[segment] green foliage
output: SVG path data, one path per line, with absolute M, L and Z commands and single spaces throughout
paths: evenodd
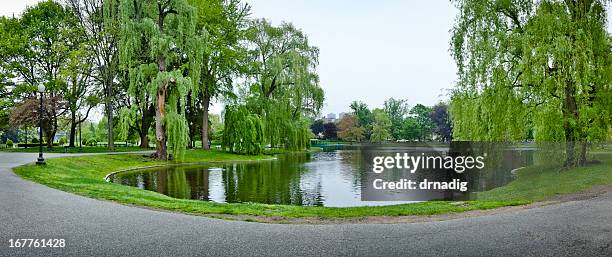
M 420 131 L 420 127 L 415 117 L 408 117 L 403 121 L 401 133 L 402 139 L 413 141 L 418 140 L 421 133 Z
M 224 120 L 224 133 L 222 139 L 222 148 L 230 152 L 243 154 L 254 155 L 261 154 L 264 148 L 263 145 L 263 127 L 261 119 L 257 115 L 249 113 L 249 112 L 245 106 L 235 105 L 237 106 L 226 106 Z
M 309 45 L 306 35 L 291 24 L 283 23 L 278 27 L 271 25 L 267 20 L 253 20 L 246 34 L 249 62 L 246 67 L 248 73 L 253 75 L 248 78 L 247 83 L 248 87 L 241 97 L 245 103 L 248 113 L 255 115 L 261 120 L 265 143 L 269 143 L 273 147 L 281 147 L 288 150 L 300 150 L 309 148 L 309 140 L 312 136 L 309 127 L 310 120 L 309 116 L 317 115 L 323 103 L 324 95 L 315 69 L 318 62 L 318 49 Z M 230 133 L 226 119 L 225 134 Z
M 537 141 L 568 141 L 566 152 L 568 165 L 585 162 L 586 147 L 582 148 L 578 163 L 574 158 L 574 141 L 583 145 L 604 140 L 612 122 L 611 85 L 612 79 L 612 61 L 610 47 L 610 35 L 606 30 L 604 1 L 562 1 L 550 0 L 540 1 L 516 0 L 494 1 L 463 0 L 455 2 L 460 11 L 453 30 L 452 51 L 459 70 L 459 81 L 451 96 L 451 111 L 454 128 L 453 135 L 456 140 L 516 141 L 529 137 L 529 130 L 533 131 Z
M 11 139 L 7 139 L 6 141 L 6 145 L 10 148 L 12 148 L 14 144 L 14 143 Z
M 63 138 L 60 138 L 58 143 L 59 143 L 60 146 L 62 146 L 66 144 L 67 142 L 67 141 L 66 137 L 61 137 Z
M 430 139 L 434 125 L 431 119 L 432 108 L 425 106 L 421 104 L 417 104 L 410 110 L 410 114 L 416 122 L 418 131 L 418 139 L 422 141 Z
M 371 142 L 383 142 L 392 139 L 390 131 L 392 124 L 391 120 L 386 112 L 382 109 L 374 109 L 372 113 L 374 119 L 373 123 L 372 128 Z
M 134 125 L 138 124 L 139 116 L 139 110 L 137 106 L 133 105 L 132 106 L 119 109 L 119 113 L 117 126 L 120 128 L 118 132 L 118 138 L 127 138 L 132 129 Z
M 211 130 L 209 132 L 211 141 L 214 140 L 219 140 L 219 142 L 222 138 L 224 128 L 224 124 L 221 120 L 221 119 L 220 115 L 216 114 L 211 114 L 209 117 Z
M 190 65 L 200 68 L 192 71 L 190 75 L 196 85 L 195 92 L 204 94 L 202 96 L 210 101 L 220 95 L 232 96 L 233 76 L 241 72 L 246 52 L 239 42 L 244 38 L 244 34 L 247 27 L 247 20 L 250 10 L 249 5 L 240 3 L 240 0 L 212 0 L 206 1 L 188 0 L 197 9 L 197 18 L 196 27 L 198 31 L 197 36 L 200 44 L 194 44 L 190 49 L 194 57 Z
M 401 131 L 402 123 L 405 117 L 408 113 L 408 109 L 407 100 L 398 99 L 390 98 L 384 102 L 384 111 L 388 114 L 391 121 L 391 134 L 393 138 L 397 139 L 401 138 Z
M 96 138 L 96 126 L 95 124 L 91 122 L 85 121 L 84 125 L 83 123 L 82 126 L 81 137 L 84 138 Z
M 123 120 L 127 122 L 133 121 L 134 112 L 140 112 L 141 116 L 150 106 L 149 100 L 156 106 L 157 114 L 155 119 L 157 132 L 158 158 L 167 159 L 165 148 L 167 143 L 172 149 L 174 155 L 180 159 L 189 141 L 185 111 L 187 94 L 193 91 L 194 87 L 193 83 L 199 81 L 202 62 L 198 56 L 202 53 L 206 39 L 196 33 L 197 16 L 196 9 L 185 0 L 174 0 L 156 1 L 152 0 L 140 1 L 122 0 L 120 4 L 121 28 L 119 44 L 119 57 L 121 68 L 129 73 L 130 83 L 130 95 L 138 100 L 139 110 L 123 111 L 124 115 Z
M 186 147 L 189 141 L 189 137 L 187 121 L 184 116 L 185 115 L 180 115 L 175 112 L 169 112 L 165 117 L 164 121 L 166 129 L 166 133 L 168 140 L 168 145 L 171 147 L 174 158 L 179 159 L 183 159 Z
M 90 146 L 96 146 L 98 142 L 95 138 L 89 138 L 91 139 L 87 140 L 85 145 Z
M 356 115 L 357 121 L 358 126 L 364 129 L 365 133 L 365 137 L 366 139 L 370 139 L 371 132 L 372 126 L 371 128 L 373 118 L 371 112 L 366 104 L 362 102 L 358 101 L 355 101 L 350 104 L 350 107 L 355 115 Z
M 81 76 L 88 71 L 87 65 L 82 65 L 80 76 L 73 76 L 76 72 L 75 63 L 79 62 L 80 57 L 88 56 L 86 52 L 87 47 L 83 35 L 83 29 L 74 13 L 55 1 L 43 1 L 27 8 L 18 18 L 0 17 L 0 85 L 0 97 L 0 129 L 7 125 L 1 121 L 6 118 L 6 107 L 25 104 L 36 96 L 36 87 L 40 84 L 46 85 L 47 117 L 42 125 L 44 129 L 46 137 L 53 138 L 58 130 L 58 124 L 66 101 L 69 109 L 74 109 L 75 102 L 79 100 L 76 93 L 68 85 L 88 80 L 88 76 Z M 26 110 L 21 110 L 19 115 L 22 119 L 28 116 L 37 116 L 34 108 Z M 4 98 L 10 89 L 10 98 Z M 51 141 L 47 147 L 52 148 Z
M 92 138 L 98 139 L 99 141 L 103 141 L 107 139 L 108 137 L 108 130 L 106 129 L 108 125 L 108 120 L 106 116 L 103 116 L 99 122 L 94 130 L 95 134 Z

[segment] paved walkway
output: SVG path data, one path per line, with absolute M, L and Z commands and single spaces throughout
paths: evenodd
M 612 193 L 608 193 L 597 198 L 496 215 L 426 223 L 383 225 L 293 225 L 263 224 L 215 219 L 150 210 L 86 198 L 57 190 L 21 179 L 11 171 L 12 167 L 35 161 L 37 155 L 28 153 L 0 153 L 0 256 L 246 256 L 450 256 L 612 256 Z M 41 248 L 17 249 L 8 247 L 10 238 L 64 238 L 68 245 L 62 249 Z M 45 157 L 57 157 L 63 154 L 50 154 Z

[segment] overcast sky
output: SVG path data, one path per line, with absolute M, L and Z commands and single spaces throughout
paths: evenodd
M 371 108 L 381 107 L 385 99 L 390 97 L 407 99 L 411 106 L 419 103 L 431 105 L 448 98 L 446 89 L 450 88 L 456 79 L 456 67 L 449 53 L 450 30 L 456 15 L 455 7 L 447 0 L 421 1 L 389 0 L 372 1 L 362 0 L 246 0 L 252 7 L 252 17 L 269 19 L 274 25 L 284 21 L 291 22 L 307 34 L 310 44 L 320 48 L 320 61 L 318 71 L 326 99 L 322 115 L 332 112 L 336 113 L 348 111 L 350 102 L 357 100 L 365 101 Z M 28 5 L 38 2 L 37 0 L 3 1 L 0 15 L 17 15 Z M 220 112 L 221 107 L 217 105 L 213 108 L 213 112 Z M 608 30 L 612 27 L 609 20 Z

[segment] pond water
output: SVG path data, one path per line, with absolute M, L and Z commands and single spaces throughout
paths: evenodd
M 362 153 L 358 147 L 351 149 L 336 149 L 318 152 L 281 154 L 274 160 L 251 162 L 218 163 L 199 165 L 189 165 L 171 166 L 119 173 L 110 177 L 111 182 L 153 191 L 176 198 L 219 202 L 224 203 L 255 202 L 259 203 L 339 207 L 375 205 L 386 205 L 411 202 L 385 201 L 361 201 L 361 184 L 364 173 Z M 511 170 L 531 163 L 532 159 L 522 151 L 518 151 L 520 162 L 515 157 L 510 164 L 480 179 L 486 190 L 506 184 L 512 180 Z

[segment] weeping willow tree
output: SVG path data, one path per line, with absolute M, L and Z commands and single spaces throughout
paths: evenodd
M 514 141 L 528 138 L 531 130 L 536 141 L 548 141 L 565 142 L 565 166 L 569 167 L 586 164 L 588 143 L 604 140 L 611 124 L 612 110 L 611 80 L 612 68 L 610 37 L 605 28 L 606 15 L 603 1 L 591 0 L 544 1 L 512 0 L 483 1 L 477 0 L 460 0 L 455 2 L 460 12 L 453 30 L 451 48 L 458 67 L 459 80 L 452 94 L 451 112 L 454 126 L 453 137 L 457 140 Z
M 155 134 L 157 146 L 155 157 L 163 160 L 168 159 L 167 146 L 171 147 L 173 156 L 181 158 L 188 143 L 187 123 L 184 113 L 187 93 L 193 88 L 192 77 L 199 77 L 200 64 L 194 56 L 203 48 L 203 39 L 196 34 L 196 10 L 184 0 L 148 0 L 140 1 L 122 0 L 120 4 L 121 24 L 119 51 L 120 62 L 123 69 L 136 74 L 131 74 L 129 78 L 142 78 L 140 79 L 130 79 L 131 87 L 140 87 L 151 97 L 155 107 Z
M 264 132 L 264 142 L 268 143 L 273 147 L 283 147 L 290 150 L 299 150 L 307 147 L 311 136 L 307 117 L 316 115 L 320 111 L 324 98 L 324 93 L 319 84 L 319 80 L 315 70 L 318 63 L 318 48 L 309 45 L 306 35 L 291 24 L 283 23 L 277 27 L 264 20 L 254 20 L 247 34 L 247 45 L 250 55 L 250 74 L 254 74 L 246 103 L 250 110 L 260 116 L 263 122 Z
M 224 114 L 225 126 L 222 138 L 222 148 L 230 152 L 252 155 L 262 154 L 263 149 L 263 129 L 262 122 L 259 116 L 250 112 L 245 105 L 230 105 L 225 107 L 225 116 Z

